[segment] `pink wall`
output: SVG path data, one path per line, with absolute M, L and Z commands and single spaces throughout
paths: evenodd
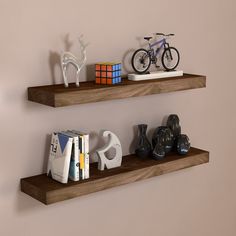
M 236 236 L 236 193 L 235 182 L 236 178 L 234 150 L 236 135 L 235 87 L 236 82 L 234 73 L 235 69 L 236 35 L 235 27 L 236 15 L 236 5 L 234 0 L 219 1 L 204 0 L 192 1 L 182 0 L 110 1 L 106 0 L 94 1 L 69 0 L 65 1 L 47 0 L 24 0 L 18 1 L 0 0 L 0 115 L 0 148 L 1 152 L 0 179 L 0 236 L 94 235 L 177 236 Z M 129 153 L 129 146 L 133 138 L 133 126 L 141 122 L 147 122 L 150 129 L 160 125 L 164 116 L 171 113 L 179 113 L 184 133 L 190 134 L 192 145 L 211 151 L 211 164 L 196 167 L 67 201 L 46 207 L 28 196 L 19 191 L 19 178 L 42 173 L 44 167 L 47 147 L 46 136 L 53 131 L 69 128 L 75 128 L 96 132 L 104 128 L 114 131 L 121 139 L 125 154 Z M 121 60 L 127 51 L 139 46 L 138 38 L 159 31 L 177 33 L 173 43 L 180 50 L 182 58 L 181 67 L 187 72 L 207 75 L 207 88 L 203 89 L 76 106 L 56 109 L 28 102 L 26 98 L 26 87 L 53 83 L 51 69 L 58 58 L 58 54 L 65 46 L 63 39 L 67 33 L 74 44 L 70 50 L 77 54 L 78 46 L 75 37 L 80 33 L 84 33 L 85 37 L 90 43 L 88 50 L 88 64 L 106 60 Z M 56 66 L 55 73 L 56 81 L 61 82 L 60 69 Z M 85 80 L 86 71 L 83 71 L 83 80 Z

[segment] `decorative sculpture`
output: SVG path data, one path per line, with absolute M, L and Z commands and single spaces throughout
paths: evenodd
M 152 139 L 153 149 L 154 147 L 153 154 L 153 158 L 157 160 L 162 159 L 168 153 L 173 149 L 174 141 L 174 137 L 172 132 L 169 127 L 164 126 L 160 126 L 154 131 Z
M 174 34 L 170 34 L 156 33 L 157 36 L 161 36 L 163 38 L 159 40 L 157 40 L 152 37 L 144 37 L 144 38 L 148 43 L 148 49 L 140 48 L 134 52 L 134 53 L 131 60 L 132 66 L 135 72 L 139 73 L 137 74 L 142 74 L 146 73 L 149 69 L 151 64 L 155 64 L 157 68 L 158 67 L 156 63 L 157 63 L 159 58 L 161 59 L 162 64 L 166 71 L 172 71 L 176 69 L 179 63 L 180 59 L 180 55 L 177 49 L 173 47 L 172 48 L 168 42 L 168 39 L 173 36 L 174 36 Z
M 184 155 L 188 153 L 190 149 L 191 145 L 188 136 L 184 134 L 181 134 L 181 130 L 180 121 L 178 115 L 174 114 L 172 114 L 168 116 L 168 117 L 166 126 L 161 126 L 155 129 L 152 139 L 153 151 L 153 158 L 157 160 L 160 160 L 164 158 L 166 154 L 170 152 L 170 151 L 174 151 L 181 155 Z
M 140 158 L 144 159 L 149 157 L 152 151 L 152 148 L 150 143 L 148 139 L 146 134 L 147 128 L 147 124 L 140 124 L 138 125 L 139 135 L 137 145 L 135 151 L 136 155 Z
M 84 42 L 82 38 L 83 38 L 83 35 L 81 35 L 78 39 L 80 45 L 81 53 L 81 58 L 77 58 L 76 56 L 69 52 L 63 52 L 61 55 L 61 65 L 63 76 L 64 83 L 65 87 L 67 87 L 69 86 L 67 76 L 66 74 L 68 65 L 71 64 L 77 69 L 76 74 L 76 86 L 79 87 L 79 78 L 80 72 L 82 68 L 85 64 L 87 58 L 86 57 L 86 47 L 88 46 L 88 42 L 86 45 Z
M 109 137 L 109 141 L 108 142 L 105 146 L 97 150 L 96 152 L 98 156 L 98 169 L 102 171 L 106 168 L 105 167 L 108 169 L 115 168 L 121 166 L 122 158 L 122 151 L 121 144 L 117 136 L 113 133 L 109 131 L 103 131 L 103 137 Z M 111 159 L 108 159 L 105 155 L 105 154 L 110 148 L 114 148 L 116 152 L 115 157 Z
M 177 140 L 177 151 L 180 155 L 184 155 L 188 153 L 191 146 L 188 136 L 184 134 L 183 134 L 179 135 L 179 136 Z
M 172 114 L 168 116 L 167 123 L 167 127 L 169 127 L 173 134 L 175 139 L 181 134 L 181 131 L 180 120 L 178 116 L 179 115 L 173 114 Z

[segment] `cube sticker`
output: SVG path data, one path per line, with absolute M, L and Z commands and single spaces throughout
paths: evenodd
M 97 63 L 95 66 L 96 72 L 95 70 L 95 75 L 96 77 L 95 82 L 96 84 L 111 85 L 117 84 L 122 82 L 121 76 L 121 72 L 122 66 L 121 68 L 121 63 L 106 62 L 104 63 Z

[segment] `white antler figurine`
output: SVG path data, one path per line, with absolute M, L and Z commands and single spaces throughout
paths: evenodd
M 86 57 L 86 47 L 88 46 L 88 42 L 86 45 L 83 41 L 83 35 L 81 35 L 78 39 L 80 45 L 81 53 L 81 58 L 78 58 L 71 53 L 69 52 L 63 52 L 61 55 L 61 65 L 65 87 L 67 87 L 69 86 L 68 81 L 66 74 L 68 64 L 71 64 L 77 69 L 76 74 L 76 86 L 79 87 L 79 75 L 82 68 L 85 64 L 87 58 Z

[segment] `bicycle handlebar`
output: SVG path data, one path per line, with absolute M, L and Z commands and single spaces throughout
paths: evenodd
M 157 33 L 156 34 L 156 35 L 165 36 L 174 36 L 176 34 L 171 33 L 171 34 Z

